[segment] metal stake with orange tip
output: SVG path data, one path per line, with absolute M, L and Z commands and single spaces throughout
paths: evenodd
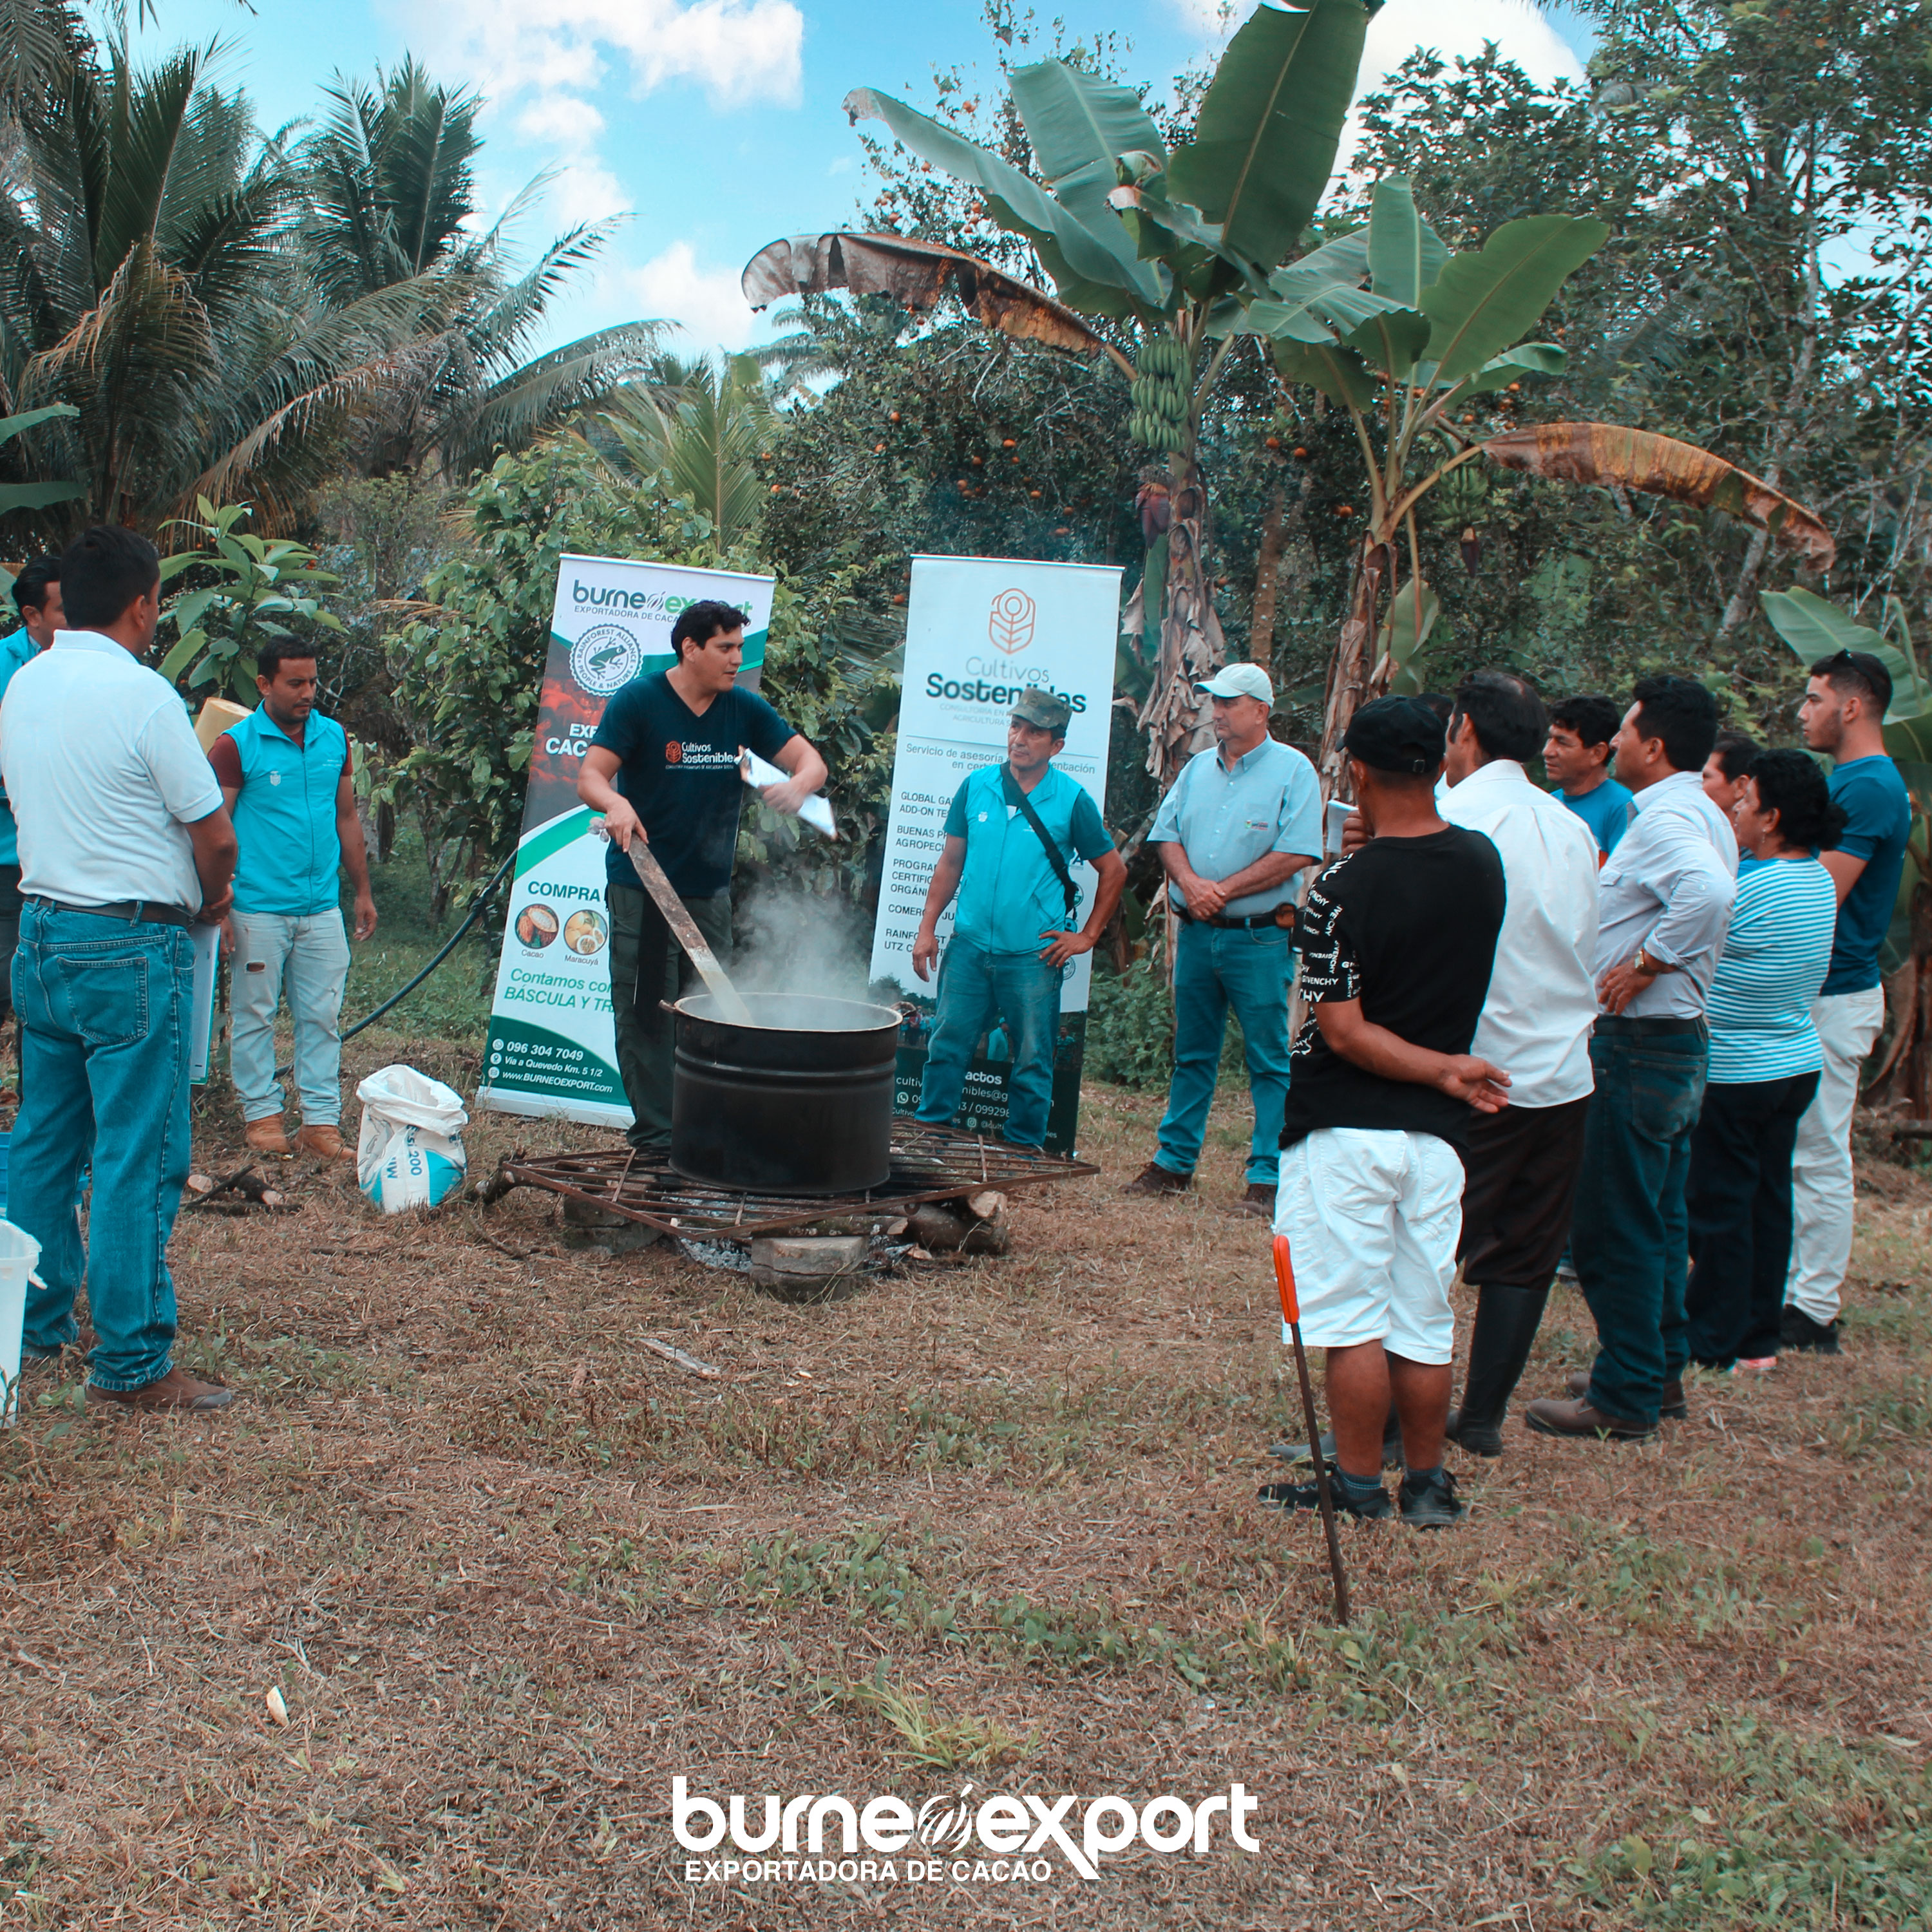
M 1273 1261 L 1284 1322 L 1290 1330 L 1300 1383 L 1318 1498 L 1333 1577 L 1338 1620 L 1345 1626 L 1351 1622 L 1350 1602 L 1337 1531 L 1328 1468 L 1322 1449 L 1320 1431 L 1299 1324 L 1299 1310 L 1289 1244 L 1286 1236 L 1276 1234 L 1273 1239 Z

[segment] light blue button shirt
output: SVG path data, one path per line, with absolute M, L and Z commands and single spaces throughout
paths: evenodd
M 1272 852 L 1319 856 L 1322 850 L 1320 782 L 1312 764 L 1301 753 L 1270 737 L 1226 766 L 1219 747 L 1202 751 L 1190 760 L 1162 803 L 1149 838 L 1154 843 L 1178 842 L 1194 872 L 1211 883 L 1233 876 Z M 1222 910 L 1224 916 L 1244 917 L 1270 910 L 1294 897 L 1293 875 L 1276 886 L 1231 900 Z M 1170 898 L 1177 908 L 1185 904 L 1181 892 L 1170 885 Z
M 1699 772 L 1676 772 L 1634 794 L 1631 825 L 1600 871 L 1600 921 L 1595 969 L 1598 979 L 1643 947 L 1652 957 L 1678 969 L 1661 974 L 1624 1009 L 1629 1017 L 1700 1018 L 1731 918 L 1739 860 L 1731 822 L 1702 791 Z
M 0 641 L 0 697 L 3 695 L 14 674 L 38 655 L 38 648 L 23 626 Z M 0 865 L 17 866 L 19 862 L 17 832 L 14 816 L 0 793 Z

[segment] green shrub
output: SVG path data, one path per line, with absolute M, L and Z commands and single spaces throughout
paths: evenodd
M 1165 974 L 1157 962 L 1136 962 L 1123 973 L 1096 971 L 1092 980 L 1083 1066 L 1086 1076 L 1138 1090 L 1165 1090 L 1173 1071 L 1173 1006 Z

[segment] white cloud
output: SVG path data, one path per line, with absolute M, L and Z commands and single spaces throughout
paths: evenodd
M 424 49 L 433 68 L 460 72 L 501 106 L 532 95 L 545 118 L 602 83 L 611 56 L 626 70 L 633 93 L 640 95 L 674 82 L 697 82 L 714 102 L 760 99 L 795 104 L 800 94 L 803 15 L 791 0 L 401 0 L 400 11 L 413 44 Z
M 1496 42 L 1502 55 L 1522 68 L 1534 81 L 1545 86 L 1559 77 L 1579 82 L 1584 77 L 1582 62 L 1548 21 L 1522 0 L 1390 0 L 1370 21 L 1360 72 L 1362 88 L 1371 89 L 1420 46 L 1433 50 L 1451 62 L 1458 56 L 1475 57 L 1487 41 Z
M 1448 59 L 1480 54 L 1485 41 L 1495 41 L 1504 57 L 1514 61 L 1540 84 L 1561 77 L 1580 80 L 1583 70 L 1577 56 L 1546 18 L 1526 0 L 1389 0 L 1370 22 L 1358 86 L 1360 91 L 1372 90 L 1418 46 L 1432 47 Z M 1221 0 L 1170 0 L 1177 13 L 1214 48 L 1254 10 L 1250 4 L 1238 4 L 1224 22 Z
M 672 320 L 681 324 L 685 334 L 674 346 L 682 353 L 721 348 L 731 351 L 743 348 L 765 329 L 765 319 L 754 314 L 742 296 L 739 269 L 700 266 L 691 243 L 680 239 L 640 266 L 613 269 L 608 275 L 626 314 L 641 318 Z

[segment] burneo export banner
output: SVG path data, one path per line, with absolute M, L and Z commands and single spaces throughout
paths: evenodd
M 918 556 L 912 562 L 904 670 L 885 860 L 870 969 L 876 989 L 896 988 L 902 1017 L 895 1109 L 910 1113 L 917 1106 L 937 982 L 917 979 L 910 959 L 928 883 L 943 848 L 946 816 L 958 787 L 978 767 L 1004 760 L 1012 705 L 1028 686 L 1059 694 L 1072 708 L 1065 746 L 1054 762 L 1104 806 L 1121 572 L 1115 567 L 976 558 Z M 1066 968 L 1046 1146 L 1070 1151 L 1075 1135 L 1091 959 L 1082 955 Z M 1006 1120 L 1008 1052 L 1003 1028 L 994 1029 L 969 1070 L 960 1118 L 967 1126 L 999 1136 Z M 1082 897 L 1070 925 L 1077 929 L 1090 909 L 1096 878 L 1090 866 L 1076 862 L 1072 873 Z M 950 908 L 938 922 L 942 950 L 952 929 Z
M 501 1112 L 627 1126 L 632 1120 L 616 1069 L 608 966 L 609 921 L 604 903 L 605 844 L 575 794 L 580 766 L 610 697 L 628 682 L 674 663 L 669 634 L 677 615 L 693 602 L 718 598 L 748 612 L 741 684 L 755 688 L 760 676 L 773 589 L 771 578 L 656 563 L 566 555 L 561 560 L 523 824 L 477 1103 Z

